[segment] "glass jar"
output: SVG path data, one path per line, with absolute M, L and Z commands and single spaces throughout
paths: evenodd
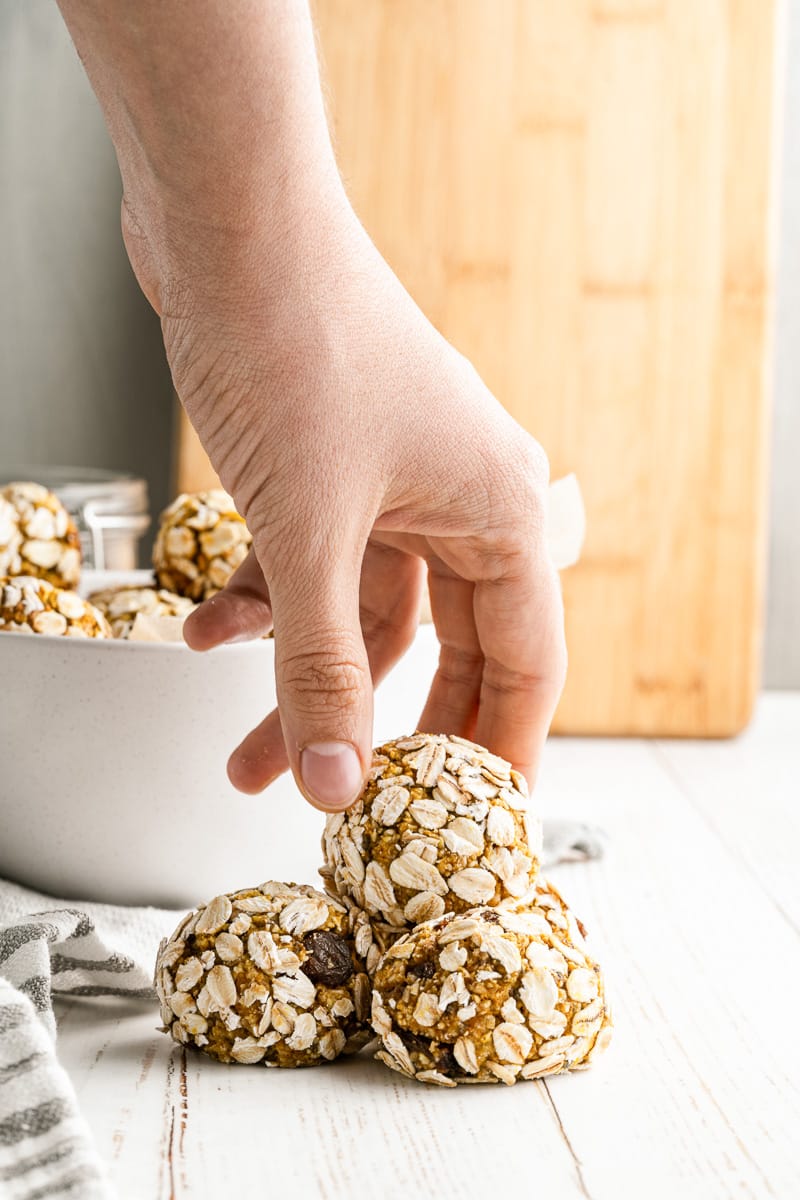
M 41 484 L 55 493 L 74 518 L 80 534 L 84 566 L 98 570 L 128 571 L 137 568 L 139 542 L 150 525 L 147 484 L 143 479 L 121 473 L 91 468 L 43 467 L 22 466 L 0 471 L 0 487 L 12 481 L 29 481 Z

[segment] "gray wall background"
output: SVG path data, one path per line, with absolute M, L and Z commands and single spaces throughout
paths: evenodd
M 147 477 L 154 513 L 167 501 L 170 491 L 172 395 L 157 319 L 139 292 L 122 248 L 119 227 L 120 184 L 115 159 L 92 93 L 52 0 L 0 0 L 0 465 L 27 462 L 101 466 L 127 470 Z M 774 370 L 774 424 L 765 682 L 773 687 L 800 687 L 800 324 L 800 65 L 789 73 L 784 92 L 777 311 Z M 790 4 L 786 63 L 800 64 L 800 4 Z
M 0 0 L 0 469 L 18 464 L 56 464 L 104 467 L 132 472 L 148 479 L 152 512 L 166 504 L 170 489 L 172 390 L 157 318 L 141 294 L 122 248 L 119 213 L 121 187 L 116 161 L 99 109 L 53 0 Z

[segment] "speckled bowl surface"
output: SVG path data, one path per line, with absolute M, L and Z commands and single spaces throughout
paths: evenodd
M 323 817 L 303 800 L 287 775 L 256 797 L 239 794 L 226 779 L 227 754 L 275 704 L 274 642 L 263 640 L 196 654 L 183 645 L 76 639 L 0 633 L 0 875 L 57 895 L 126 904 L 193 905 L 219 892 L 256 884 L 271 877 L 315 884 Z M 435 639 L 431 626 L 423 626 L 413 648 L 376 696 L 376 743 L 414 728 L 436 663 Z M 111 580 L 94 575 L 90 587 L 106 586 Z

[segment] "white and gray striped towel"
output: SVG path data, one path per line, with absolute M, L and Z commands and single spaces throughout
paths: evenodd
M 61 901 L 0 880 L 0 1200 L 112 1200 L 113 1193 L 81 1112 L 72 1084 L 56 1055 L 55 996 L 111 997 L 124 996 L 156 1005 L 151 981 L 152 967 L 160 939 L 173 931 L 182 914 L 174 911 Z M 602 836 L 595 828 L 569 821 L 546 821 L 544 866 L 578 858 L 594 858 L 602 854 Z
M 156 1005 L 151 980 L 154 957 L 161 937 L 173 932 L 181 914 L 157 909 L 135 909 L 59 901 L 6 882 L 0 882 L 0 1200 L 110 1200 L 113 1194 L 68 1077 L 56 1058 L 53 997 L 60 995 L 93 997 L 126 996 Z

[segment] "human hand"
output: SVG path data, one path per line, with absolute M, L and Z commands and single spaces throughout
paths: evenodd
M 560 592 L 545 544 L 546 457 L 489 393 L 469 364 L 434 331 L 381 258 L 352 213 L 338 173 L 327 127 L 308 6 L 295 0 L 245 0 L 163 5 L 156 0 L 58 0 L 103 108 L 124 178 L 123 235 L 138 281 L 158 312 L 177 391 L 218 473 L 253 533 L 254 553 L 227 588 L 186 622 L 186 641 L 200 650 L 233 636 L 259 636 L 274 621 L 278 708 L 234 751 L 228 770 L 236 786 L 258 792 L 289 764 L 307 798 L 322 809 L 342 808 L 355 799 L 371 761 L 372 680 L 383 676 L 413 638 L 426 561 L 434 620 L 441 645 L 440 663 L 419 727 L 474 737 L 532 778 L 566 671 Z
M 211 289 L 199 282 L 162 297 L 165 340 L 177 389 L 226 488 L 231 492 L 252 531 L 255 550 L 223 591 L 186 621 L 185 640 L 195 649 L 262 635 L 275 625 L 278 708 L 248 735 L 229 761 L 230 779 L 242 791 L 258 792 L 290 765 L 306 798 L 322 809 L 346 807 L 356 797 L 371 759 L 373 689 L 413 640 L 427 562 L 433 616 L 441 647 L 439 666 L 418 728 L 469 736 L 512 761 L 533 783 L 538 759 L 563 682 L 566 662 L 560 589 L 545 543 L 547 464 L 544 453 L 492 397 L 470 365 L 434 331 L 384 262 L 345 205 L 338 212 L 323 233 L 289 257 L 276 282 L 274 261 L 262 271 L 256 254 L 225 255 L 239 264 L 232 274 L 218 256 Z

